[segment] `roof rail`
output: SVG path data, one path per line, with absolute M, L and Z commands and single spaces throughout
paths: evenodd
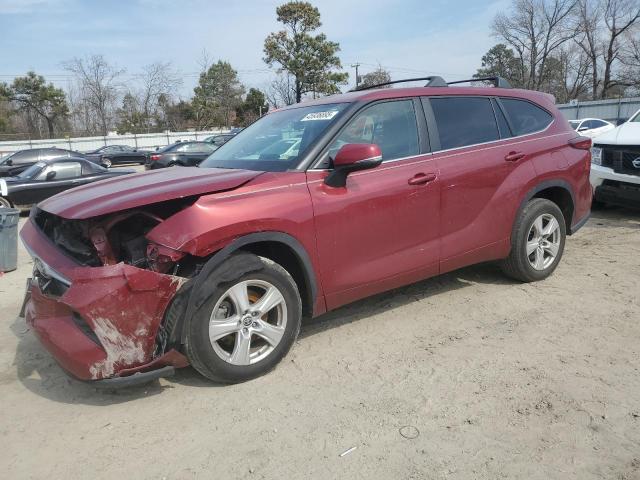
M 464 80 L 455 81 L 451 82 L 448 82 L 448 85 L 454 84 L 474 82 L 481 81 L 491 81 L 495 88 L 512 88 L 511 84 L 507 80 L 502 77 L 496 76 L 492 76 L 490 77 L 481 77 Z
M 368 86 L 357 87 L 349 91 L 355 91 L 359 91 L 372 89 L 394 84 L 400 83 L 404 83 L 418 81 L 427 81 L 426 87 L 446 87 L 447 84 L 443 78 L 439 76 L 430 76 L 428 77 L 422 77 L 399 80 L 391 81 Z
M 493 77 L 482 77 L 450 82 L 446 82 L 441 76 L 429 76 L 427 77 L 420 77 L 386 82 L 368 86 L 358 87 L 351 90 L 351 92 L 373 89 L 389 85 L 418 81 L 427 81 L 425 87 L 446 87 L 450 85 L 455 84 L 484 81 L 491 81 L 496 88 L 513 88 L 508 81 L 502 77 L 497 76 Z

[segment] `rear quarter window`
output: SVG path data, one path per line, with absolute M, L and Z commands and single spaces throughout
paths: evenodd
M 538 132 L 547 128 L 553 122 L 553 116 L 545 110 L 527 101 L 508 98 L 501 98 L 500 100 L 506 111 L 514 131 L 515 135 L 523 135 Z

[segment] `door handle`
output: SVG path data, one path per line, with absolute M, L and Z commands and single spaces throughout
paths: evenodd
M 431 174 L 419 173 L 413 177 L 408 180 L 408 185 L 423 185 L 429 183 L 433 181 L 437 178 L 436 174 L 430 173 Z
M 510 151 L 505 157 L 505 161 L 511 162 L 515 162 L 520 160 L 526 156 L 526 154 L 522 152 Z

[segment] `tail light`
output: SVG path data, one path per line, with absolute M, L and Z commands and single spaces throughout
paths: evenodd
M 158 161 L 160 159 L 160 155 L 156 154 L 154 154 L 150 156 L 150 160 L 153 161 Z
M 590 150 L 590 149 L 592 145 L 592 139 L 588 137 L 580 136 L 578 137 L 572 138 L 569 142 L 570 146 L 577 149 L 584 150 Z
M 580 136 L 570 139 L 568 144 L 575 149 L 584 150 L 590 153 L 585 154 L 585 170 L 588 174 L 591 169 L 591 155 L 592 139 L 588 137 Z

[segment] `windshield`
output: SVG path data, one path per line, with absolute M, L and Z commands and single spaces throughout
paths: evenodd
M 570 124 L 573 129 L 576 131 L 580 124 L 580 121 L 574 120 L 568 122 L 570 123 Z
M 25 179 L 29 179 L 34 177 L 40 172 L 42 168 L 47 165 L 43 162 L 39 162 L 32 165 L 17 175 L 18 178 Z
M 339 118 L 341 112 L 347 107 L 348 103 L 340 103 L 294 108 L 270 113 L 236 135 L 233 140 L 224 144 L 198 166 L 206 168 L 228 168 L 267 171 L 283 171 L 294 168 L 305 151 L 327 128 Z

